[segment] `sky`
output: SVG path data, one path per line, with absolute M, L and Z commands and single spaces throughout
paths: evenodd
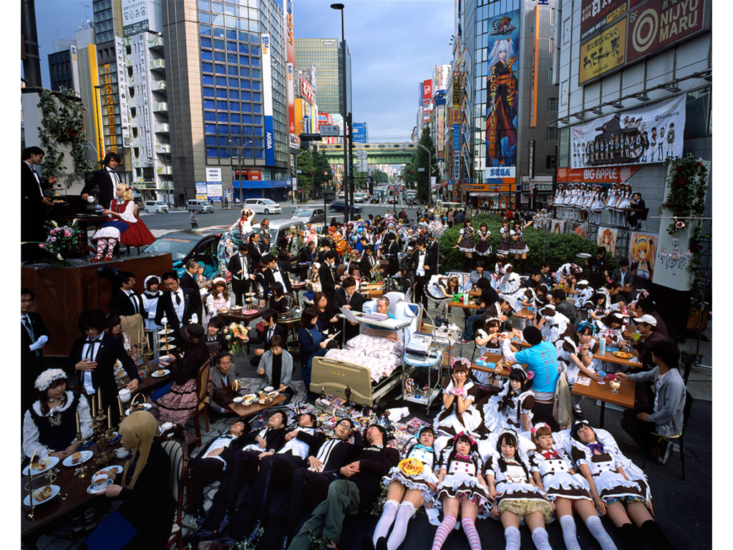
M 345 36 L 352 56 L 352 97 L 354 122 L 367 122 L 371 141 L 409 141 L 411 129 L 415 126 L 418 104 L 418 84 L 431 77 L 433 65 L 449 63 L 452 57 L 450 39 L 453 32 L 453 18 L 454 0 L 341 0 L 345 6 L 344 15 Z M 37 31 L 39 37 L 43 84 L 49 87 L 48 56 L 52 51 L 52 41 L 72 35 L 85 18 L 85 3 L 87 17 L 93 20 L 92 0 L 36 0 Z M 293 0 L 293 23 L 295 36 L 301 38 L 341 38 L 340 13 L 329 8 L 332 0 Z

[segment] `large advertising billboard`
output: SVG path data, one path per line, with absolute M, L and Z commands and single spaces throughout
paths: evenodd
M 583 0 L 581 8 L 581 33 L 580 40 L 582 41 L 612 23 L 627 12 L 627 0 Z
M 449 83 L 451 66 L 446 64 L 447 65 L 437 65 L 434 70 L 433 80 L 434 84 L 434 94 L 447 91 L 448 85 Z
M 272 74 L 271 61 L 272 57 L 271 48 L 271 38 L 269 34 L 261 34 L 262 52 L 263 84 L 264 119 L 265 143 L 265 159 L 267 165 L 274 165 L 275 161 L 274 146 L 273 104 L 272 91 Z
M 432 108 L 433 88 L 433 83 L 432 78 L 424 81 L 422 87 L 422 101 L 423 111 L 427 111 Z
M 625 18 L 612 26 L 606 29 L 586 43 L 580 46 L 580 67 L 578 79 L 580 85 L 624 65 L 626 61 L 626 31 L 627 19 Z
M 156 9 L 160 11 L 160 5 L 156 6 L 152 0 L 121 0 L 120 5 L 122 14 L 123 26 L 123 33 L 124 37 L 129 37 L 145 31 L 151 31 L 155 32 L 159 30 L 157 22 L 157 16 L 161 16 L 160 12 L 156 17 Z
M 582 168 L 588 166 L 639 165 L 663 162 L 669 158 L 683 155 L 683 137 L 686 119 L 685 103 L 686 96 L 682 95 L 645 108 L 617 113 L 596 119 L 585 124 L 571 126 L 571 168 Z
M 488 21 L 489 35 L 489 55 L 487 63 L 486 148 L 486 167 L 515 167 L 517 154 L 518 88 L 518 75 L 520 11 L 516 10 L 496 17 Z

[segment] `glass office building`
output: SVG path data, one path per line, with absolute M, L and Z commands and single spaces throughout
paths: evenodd
M 343 77 L 343 66 L 340 40 L 333 38 L 295 38 L 296 56 L 296 69 L 308 69 L 313 65 L 316 70 L 316 101 L 320 113 L 341 114 L 345 120 L 352 107 L 351 90 L 351 55 L 346 41 L 346 94 L 347 104 L 344 108 L 342 87 Z

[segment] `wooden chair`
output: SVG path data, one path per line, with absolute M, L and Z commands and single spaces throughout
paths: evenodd
M 668 445 L 672 445 L 676 440 L 679 445 L 682 468 L 682 479 L 685 480 L 684 451 L 684 441 L 683 437 L 691 412 L 693 401 L 693 399 L 688 390 L 686 393 L 686 400 L 683 412 L 683 423 L 682 428 L 679 434 L 668 436 L 664 436 L 655 432 L 651 433 L 660 439 L 657 441 L 666 440 Z M 642 466 L 642 470 L 645 467 L 648 453 L 645 453 L 644 462 Z
M 197 407 L 194 414 L 194 428 L 198 439 L 196 446 L 201 446 L 200 416 L 203 415 L 206 427 L 207 434 L 210 428 L 208 413 L 209 397 L 208 386 L 210 374 L 210 369 L 212 360 L 210 357 L 202 366 L 199 370 L 197 376 Z
M 183 428 L 179 426 L 167 432 L 170 437 L 165 438 L 162 442 L 162 446 L 168 455 L 171 463 L 170 482 L 171 490 L 174 500 L 176 500 L 177 506 L 171 533 L 166 549 L 178 548 L 178 550 L 184 550 L 182 531 L 184 496 L 184 490 L 188 476 L 188 463 L 189 459 L 187 446 L 183 437 Z

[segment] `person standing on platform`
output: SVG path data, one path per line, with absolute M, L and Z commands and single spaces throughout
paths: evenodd
M 174 271 L 163 273 L 162 280 L 168 291 L 162 293 L 157 303 L 157 309 L 155 319 L 156 324 L 163 325 L 162 319 L 166 317 L 168 327 L 174 331 L 173 336 L 176 340 L 177 344 L 182 345 L 184 341 L 181 331 L 182 326 L 190 322 L 194 313 L 193 306 L 193 298 L 191 289 L 183 289 L 179 284 L 179 280 L 177 274 Z
M 82 201 L 86 201 L 94 189 L 97 188 L 97 202 L 105 209 L 110 209 L 112 201 L 115 197 L 115 190 L 118 185 L 122 183 L 118 175 L 115 171 L 116 167 L 121 163 L 121 157 L 116 153 L 110 152 L 104 157 L 102 169 L 96 172 L 89 182 L 83 187 L 81 194 Z
M 33 386 L 34 381 L 45 369 L 43 353 L 42 349 L 49 340 L 49 333 L 40 315 L 30 311 L 33 307 L 35 302 L 35 295 L 33 291 L 24 287 L 21 291 L 21 380 L 22 387 L 21 404 L 24 411 L 35 401 L 35 392 Z
M 41 178 L 33 167 L 43 162 L 44 152 L 38 147 L 27 147 L 23 152 L 21 167 L 21 241 L 30 243 L 23 246 L 23 252 L 22 256 L 24 261 L 32 261 L 40 256 L 40 249 L 38 243 L 44 242 L 46 237 L 44 223 L 47 218 L 47 208 L 53 204 L 50 198 L 44 196 Z M 52 176 L 47 179 L 47 184 L 52 184 L 59 180 Z

